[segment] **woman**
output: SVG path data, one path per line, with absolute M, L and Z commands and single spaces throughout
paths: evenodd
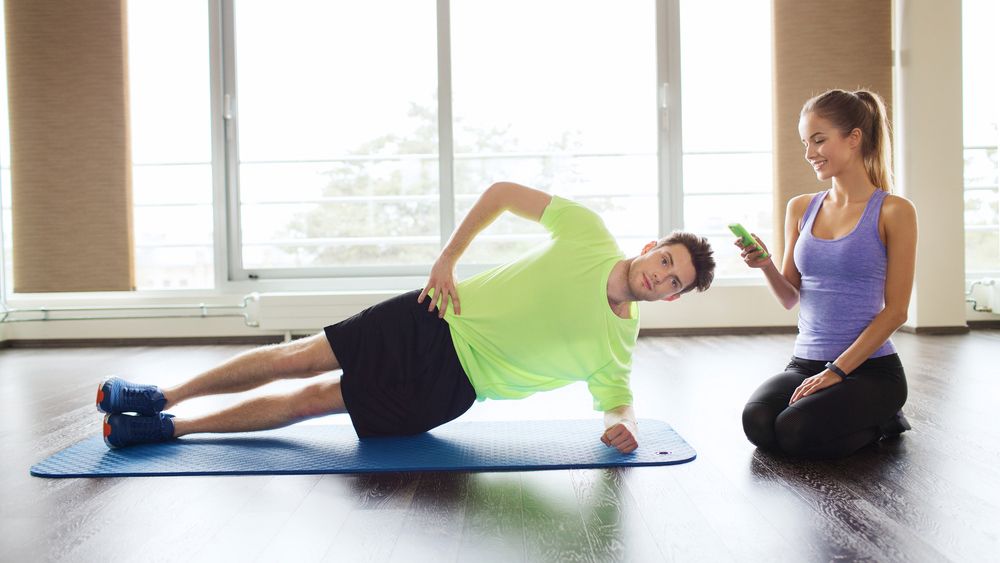
M 889 130 L 883 100 L 873 92 L 830 90 L 805 102 L 798 125 L 806 158 L 820 180 L 831 181 L 830 190 L 797 196 L 788 202 L 785 219 L 786 252 L 779 272 L 759 238 L 763 251 L 736 241 L 746 265 L 762 270 L 776 298 L 787 310 L 800 303 L 798 333 L 792 358 L 784 372 L 767 380 L 752 394 L 743 412 L 743 426 L 748 439 L 759 447 L 795 456 L 818 458 L 844 457 L 884 437 L 897 435 L 910 427 L 900 411 L 907 397 L 906 377 L 890 336 L 905 322 L 914 274 L 917 234 L 916 212 L 910 200 L 889 194 L 892 186 Z

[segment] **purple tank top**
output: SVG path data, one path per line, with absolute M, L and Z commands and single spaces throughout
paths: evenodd
M 832 361 L 851 345 L 884 307 L 884 290 L 887 266 L 886 249 L 879 236 L 878 225 L 881 208 L 887 192 L 876 190 L 869 200 L 861 217 L 854 229 L 843 237 L 831 240 L 815 238 L 812 233 L 813 223 L 829 190 L 815 195 L 806 210 L 801 231 L 794 250 L 794 261 L 801 275 L 798 333 L 794 348 L 794 355 L 804 359 Z M 870 357 L 874 358 L 895 353 L 895 348 L 891 340 L 887 340 Z

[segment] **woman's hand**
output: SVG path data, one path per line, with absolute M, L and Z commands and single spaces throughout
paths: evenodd
M 829 370 L 825 370 L 819 374 L 806 378 L 795 390 L 788 405 L 790 405 L 803 398 L 816 392 L 841 382 L 844 378 Z
M 447 309 L 450 300 L 455 314 L 460 316 L 461 308 L 454 275 L 455 262 L 442 254 L 433 266 L 427 284 L 418 298 L 418 303 L 422 303 L 432 288 L 434 292 L 429 301 L 428 312 L 432 312 L 436 305 L 439 311 L 439 318 L 443 318 Z
M 741 257 L 748 266 L 752 268 L 762 268 L 771 263 L 771 258 L 766 246 L 759 238 L 756 234 L 751 234 L 763 250 L 757 250 L 755 246 L 751 245 L 744 247 L 741 238 L 737 238 L 734 245 L 741 249 Z

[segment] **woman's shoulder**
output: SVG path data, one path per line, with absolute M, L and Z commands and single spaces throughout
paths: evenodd
M 904 197 L 892 194 L 887 194 L 882 204 L 880 216 L 880 222 L 889 228 L 897 227 L 916 228 L 916 210 L 914 205 L 911 201 Z
M 887 194 L 882 204 L 882 213 L 891 217 L 905 217 L 911 215 L 915 216 L 915 206 L 911 201 L 904 197 L 893 194 Z
M 810 203 L 816 196 L 826 192 L 818 192 L 814 193 L 805 193 L 794 196 L 787 202 L 787 211 L 793 214 L 793 216 L 800 217 L 804 214 Z

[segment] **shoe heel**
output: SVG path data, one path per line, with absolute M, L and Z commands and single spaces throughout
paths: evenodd
M 105 443 L 108 448 L 113 449 L 117 448 L 109 440 L 110 435 L 112 430 L 109 421 L 111 414 L 106 414 L 103 418 L 102 435 Z
M 96 397 L 95 405 L 98 412 L 105 413 L 101 406 L 101 403 L 104 399 L 104 392 L 103 388 L 106 381 L 106 379 L 99 384 Z

